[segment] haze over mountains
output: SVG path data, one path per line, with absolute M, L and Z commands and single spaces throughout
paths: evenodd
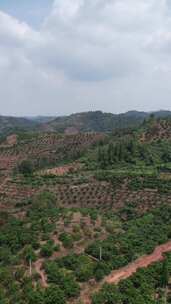
M 152 112 L 148 112 L 130 111 L 125 113 L 117 114 L 109 113 L 105 113 L 101 111 L 92 111 L 72 114 L 68 116 L 50 117 L 46 116 L 28 117 L 20 117 L 0 116 L 0 134 L 3 135 L 9 134 L 13 132 L 37 130 L 38 131 L 63 132 L 68 133 L 89 132 L 93 131 L 98 132 L 110 132 L 115 129 L 122 128 L 136 127 L 140 124 L 153 113 L 155 117 L 167 117 L 171 116 L 171 111 L 162 110 L 160 111 Z

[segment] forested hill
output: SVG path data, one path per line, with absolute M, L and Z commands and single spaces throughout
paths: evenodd
M 130 128 L 139 126 L 143 121 L 151 115 L 151 113 L 134 111 L 131 111 L 121 114 L 104 113 L 100 111 L 85 112 L 73 114 L 69 116 L 58 117 L 54 120 L 42 125 L 43 127 L 52 131 L 56 131 L 69 133 L 86 132 L 92 131 L 99 132 L 110 132 L 115 129 Z M 153 113 L 155 117 L 171 117 L 171 111 L 159 111 Z
M 121 114 L 105 113 L 101 111 L 92 111 L 88 112 L 84 112 L 80 113 L 72 114 L 68 116 L 50 117 L 46 117 L 42 116 L 25 118 L 26 117 L 18 117 L 0 116 L 0 135 L 6 135 L 12 133 L 16 133 L 20 131 L 55 131 L 70 134 L 82 132 L 110 132 L 116 129 L 132 128 L 137 127 L 147 118 L 151 115 L 151 113 L 145 112 L 131 111 Z M 153 113 L 155 117 L 171 117 L 171 111 L 159 111 Z
M 33 119 L 29 119 L 21 117 L 20 117 L 1 116 L 0 117 L 0 135 L 4 135 L 4 136 L 8 134 L 13 132 L 31 130 L 29 129 L 37 128 L 39 125 L 40 124 L 36 121 L 31 120 Z

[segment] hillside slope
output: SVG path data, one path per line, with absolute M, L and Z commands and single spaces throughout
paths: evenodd
M 0 117 L 0 135 L 6 135 L 12 132 L 23 131 L 29 130 L 33 128 L 38 127 L 38 122 L 25 118 L 19 117 L 1 116 Z
M 69 133 L 86 132 L 110 132 L 115 129 L 126 128 L 132 128 L 139 126 L 145 119 L 149 117 L 151 113 L 141 112 L 135 111 L 131 111 L 121 114 L 104 113 L 100 111 L 85 112 L 73 114 L 69 116 L 58 117 L 52 121 L 42 125 L 42 128 L 45 128 L 46 130 L 63 132 Z M 160 111 L 158 112 L 154 112 L 154 117 L 167 117 L 171 116 L 171 112 L 167 111 Z
M 76 134 L 80 132 L 110 132 L 114 130 L 130 128 L 134 128 L 138 127 L 141 123 L 151 115 L 151 113 L 134 111 L 130 111 L 125 113 L 118 114 L 108 113 L 104 113 L 100 111 L 91 111 L 89 112 L 85 112 L 72 114 L 68 116 L 50 117 L 43 116 L 37 117 L 20 117 L 0 116 L 0 136 L 5 136 L 9 134 L 26 131 L 54 132 L 55 131 L 68 134 Z M 153 113 L 155 117 L 162 118 L 171 117 L 171 111 L 159 111 Z
M 171 258 L 170 250 L 171 232 L 171 136 L 169 119 L 156 119 L 152 116 L 139 127 L 134 130 L 118 130 L 109 134 L 88 132 L 71 135 L 55 133 L 41 133 L 31 132 L 10 136 L 12 143 L 0 144 L 0 303 L 9 304 L 81 304 L 108 304 L 114 300 L 116 304 L 141 304 L 147 303 L 154 304 L 156 294 L 161 304 L 163 297 L 163 276 L 167 271 L 164 288 L 167 287 L 166 299 L 168 304 L 170 298 Z M 167 260 L 163 261 L 162 253 L 167 253 Z M 147 267 L 147 269 L 138 269 L 142 267 Z

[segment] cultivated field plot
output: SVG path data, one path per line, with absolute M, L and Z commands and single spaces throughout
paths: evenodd
M 89 133 L 73 135 L 62 135 L 55 133 L 45 133 L 29 139 L 23 140 L 18 141 L 16 144 L 9 147 L 0 146 L 0 170 L 5 170 L 7 173 L 13 169 L 20 162 L 25 159 L 30 159 L 39 166 L 43 166 L 43 161 L 45 166 L 61 161 L 65 159 L 72 159 L 79 156 L 81 152 L 90 146 L 104 139 L 105 135 L 98 133 Z

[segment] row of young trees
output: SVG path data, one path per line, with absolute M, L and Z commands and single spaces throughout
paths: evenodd
M 144 162 L 145 165 L 152 165 L 156 163 L 156 162 L 161 163 L 166 163 L 171 161 L 171 148 L 169 143 L 164 141 L 159 141 L 158 143 L 140 144 L 135 138 L 130 140 L 120 140 L 116 142 L 111 142 L 107 145 L 103 145 L 99 146 L 97 153 L 97 161 L 102 169 L 105 169 L 106 167 L 116 163 L 123 163 L 134 164 L 138 161 Z
M 99 146 L 98 152 L 97 155 L 97 159 L 99 164 L 102 169 L 107 168 L 105 167 L 119 162 L 134 163 L 136 162 L 136 160 L 137 156 L 143 160 L 144 160 L 148 157 L 150 161 L 150 157 L 149 152 L 145 147 L 141 146 L 134 140 L 130 140 L 125 142 L 119 141 L 115 143 L 110 143 L 106 146 Z

